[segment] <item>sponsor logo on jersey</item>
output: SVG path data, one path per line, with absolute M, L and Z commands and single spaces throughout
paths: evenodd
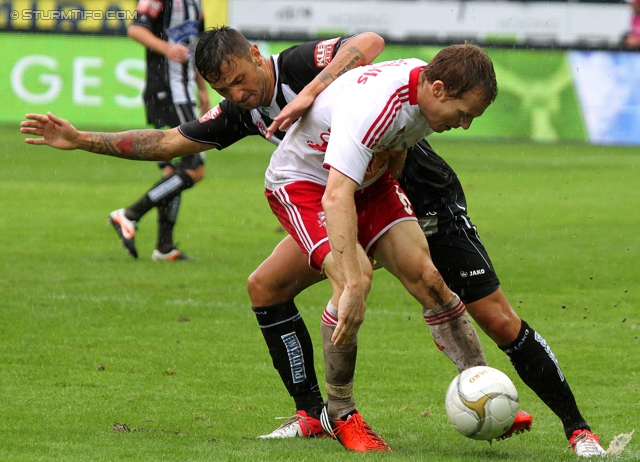
M 197 38 L 198 34 L 198 22 L 194 20 L 188 20 L 176 26 L 167 29 L 166 31 L 169 38 L 175 43 L 187 43 L 191 37 Z
M 391 150 L 393 146 L 395 146 L 400 137 L 404 132 L 405 131 L 405 127 L 404 127 L 400 130 L 395 134 L 394 134 L 393 138 L 388 141 L 384 145 L 380 143 L 378 144 L 378 148 L 384 150 Z
M 304 364 L 304 359 L 302 349 L 299 341 L 294 331 L 282 336 L 281 337 L 287 350 L 291 368 L 293 383 L 300 383 L 306 379 L 306 374 Z
M 255 109 L 251 111 L 251 115 L 253 124 L 257 127 L 261 135 L 265 137 L 267 133 L 267 124 L 264 120 L 260 111 Z M 274 142 L 274 140 L 272 139 L 268 141 Z
M 145 14 L 155 19 L 161 12 L 163 8 L 163 4 L 162 1 L 156 0 L 140 0 L 137 9 L 138 13 L 143 15 Z
M 212 120 L 216 118 L 222 113 L 221 109 L 219 105 L 216 106 L 203 115 L 199 120 L 200 123 L 203 123 L 209 120 Z
M 338 40 L 336 37 L 335 39 L 327 40 L 319 42 L 316 46 L 315 51 L 315 64 L 317 68 L 325 68 L 331 61 L 333 52 L 335 45 Z
M 406 125 L 393 134 L 393 138 L 386 144 L 389 146 L 395 146 L 399 138 L 403 135 L 407 128 Z M 388 148 L 383 148 L 386 149 L 391 149 L 390 147 Z
M 267 128 L 263 121 L 259 120 L 260 121 L 256 121 L 256 125 L 263 136 L 266 136 L 267 132 Z
M 367 181 L 378 177 L 381 173 L 387 169 L 389 164 L 389 160 L 391 156 L 397 153 L 396 151 L 383 151 L 374 153 L 366 168 L 365 173 L 363 180 L 363 183 Z
M 328 131 L 320 134 L 321 144 L 314 143 L 312 140 L 307 140 L 306 143 L 310 148 L 321 151 L 322 152 L 326 152 L 326 148 L 327 149 L 330 136 L 330 129 L 328 129 Z

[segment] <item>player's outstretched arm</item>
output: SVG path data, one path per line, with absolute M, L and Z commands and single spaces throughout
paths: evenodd
M 353 37 L 343 44 L 330 64 L 293 99 L 273 120 L 267 131 L 266 138 L 269 139 L 278 129 L 285 130 L 296 120 L 303 115 L 311 105 L 319 93 L 341 75 L 354 68 L 369 64 L 383 51 L 385 43 L 383 38 L 372 32 L 366 32 Z
M 155 161 L 168 161 L 176 157 L 197 153 L 211 148 L 211 146 L 189 140 L 180 134 L 177 128 L 166 130 L 134 130 L 114 133 L 78 131 L 75 127 L 66 120 L 49 113 L 47 115 L 39 114 L 26 114 L 26 120 L 21 123 L 21 133 L 38 137 L 24 139 L 27 144 L 51 146 L 58 149 L 65 150 L 79 149 L 95 153 L 132 160 Z
M 80 134 L 77 129 L 66 120 L 55 116 L 51 112 L 46 115 L 40 114 L 28 114 L 24 117 L 29 120 L 21 122 L 20 133 L 41 137 L 39 138 L 25 138 L 26 144 L 41 145 L 46 145 L 63 150 L 79 149 L 78 141 Z

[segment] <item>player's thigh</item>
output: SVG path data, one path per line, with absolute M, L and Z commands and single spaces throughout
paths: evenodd
M 392 227 L 380 238 L 374 255 L 376 260 L 403 283 L 409 292 L 427 308 L 431 307 L 435 304 L 440 305 L 450 299 L 451 295 L 430 258 L 427 242 L 421 229 L 416 221 L 402 221 Z
M 253 306 L 270 306 L 291 300 L 306 288 L 324 279 L 324 275 L 318 271 L 311 269 L 308 262 L 308 257 L 302 252 L 294 239 L 289 234 L 275 248 L 271 254 L 250 276 L 248 280 L 248 290 Z

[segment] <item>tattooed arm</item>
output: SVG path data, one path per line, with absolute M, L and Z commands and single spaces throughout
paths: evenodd
M 278 129 L 285 130 L 298 118 L 302 116 L 311 105 L 319 93 L 341 75 L 354 68 L 369 64 L 384 50 L 384 39 L 372 32 L 365 32 L 351 38 L 342 45 L 329 65 L 312 80 L 274 119 L 267 132 L 266 138 L 269 139 Z
M 26 143 L 36 145 L 46 145 L 63 150 L 81 149 L 90 152 L 133 160 L 168 161 L 176 157 L 197 153 L 211 148 L 212 146 L 192 141 L 182 136 L 177 128 L 166 130 L 134 130 L 116 133 L 90 132 L 79 131 L 66 120 L 49 113 L 47 115 L 37 114 L 26 114 L 27 121 L 21 123 L 21 133 L 37 136 L 40 138 L 25 138 Z

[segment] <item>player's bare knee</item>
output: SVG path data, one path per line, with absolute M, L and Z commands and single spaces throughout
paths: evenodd
M 247 281 L 247 290 L 253 306 L 269 306 L 284 302 L 293 299 L 295 295 L 294 291 L 290 290 L 287 284 L 283 284 L 277 279 L 268 277 L 259 267 L 249 277 Z
M 451 292 L 442 279 L 440 274 L 433 264 L 426 264 L 421 271 L 418 283 L 420 286 L 420 292 L 426 299 L 422 301 L 425 308 L 436 308 L 450 301 L 452 294 Z
M 252 306 L 266 306 L 258 302 L 263 299 L 263 286 L 262 288 L 260 277 L 255 270 L 249 277 L 247 281 L 247 291 L 251 300 Z
M 489 336 L 493 340 L 499 345 L 503 346 L 508 344 L 515 340 L 519 333 L 521 326 L 521 321 L 518 315 L 512 308 L 500 289 L 492 294 L 479 300 L 467 304 L 467 309 L 469 313 Z
M 514 341 L 517 337 L 521 326 L 521 322 L 519 318 L 513 319 L 511 317 L 501 316 L 497 316 L 490 319 L 484 330 L 487 331 L 488 335 L 499 345 L 506 345 Z
M 201 166 L 196 169 L 192 169 L 186 170 L 186 173 L 190 176 L 194 183 L 194 184 L 200 181 L 204 178 L 205 174 L 205 172 L 204 167 Z

